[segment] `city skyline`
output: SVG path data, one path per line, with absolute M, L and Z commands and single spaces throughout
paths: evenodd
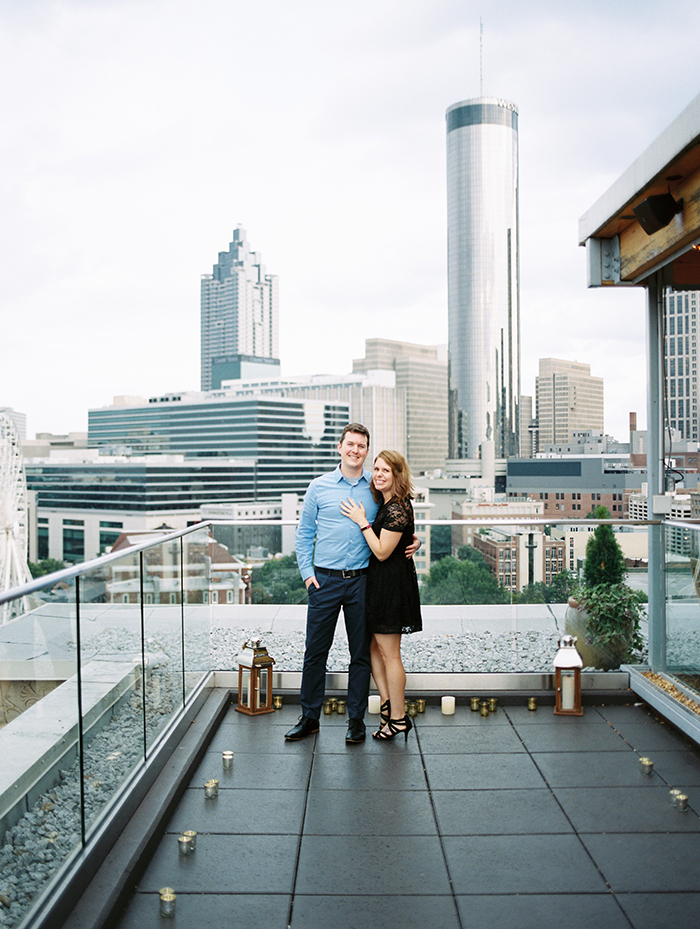
M 673 20 L 679 15 L 690 33 L 700 20 L 695 4 L 672 0 L 661 22 L 651 1 L 635 5 L 634 15 L 598 1 L 569 10 L 550 0 L 527 5 L 495 0 L 484 19 L 483 70 L 479 64 L 479 6 L 473 2 L 354 4 L 352 8 L 302 0 L 292 8 L 273 0 L 263 8 L 214 0 L 179 4 L 176 15 L 166 15 L 162 0 L 133 4 L 43 0 L 30 4 L 9 1 L 0 9 L 0 66 L 9 92 L 0 103 L 7 138 L 0 158 L 3 213 L 0 279 L 4 319 L 15 321 L 0 346 L 0 404 L 28 413 L 28 434 L 85 430 L 88 409 L 104 405 L 119 391 L 152 396 L 166 389 L 194 389 L 199 382 L 199 278 L 237 223 L 242 223 L 280 280 L 280 355 L 283 375 L 349 371 L 367 338 L 389 338 L 420 344 L 447 343 L 444 112 L 451 103 L 479 95 L 492 95 L 516 100 L 521 114 L 520 173 L 522 388 L 528 393 L 540 356 L 586 359 L 606 381 L 606 432 L 624 435 L 630 408 L 645 426 L 643 296 L 637 289 L 604 293 L 586 290 L 584 253 L 577 245 L 577 219 L 685 106 L 697 91 L 692 56 L 677 56 Z M 621 35 L 653 64 L 634 69 L 618 55 Z

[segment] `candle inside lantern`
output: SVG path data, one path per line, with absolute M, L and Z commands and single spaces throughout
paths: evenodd
M 183 834 L 178 839 L 179 854 L 182 856 L 189 856 L 193 850 L 192 841 L 191 837 Z
M 443 715 L 455 715 L 455 696 L 443 696 L 441 702 L 441 709 Z
M 218 795 L 218 785 L 219 783 L 217 779 L 211 779 L 205 783 L 205 798 L 216 798 Z
M 161 891 L 159 896 L 160 902 L 160 915 L 164 917 L 172 917 L 175 915 L 176 903 L 176 896 L 174 892 L 166 893 Z
M 223 769 L 231 769 L 233 766 L 233 751 L 223 751 L 222 756 Z
M 562 673 L 561 680 L 561 691 L 562 693 L 561 706 L 563 710 L 573 710 L 575 706 L 575 679 L 573 674 L 568 674 Z

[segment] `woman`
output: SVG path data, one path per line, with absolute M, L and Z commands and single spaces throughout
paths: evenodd
M 403 456 L 396 451 L 382 451 L 375 460 L 370 488 L 380 506 L 373 524 L 369 526 L 363 505 L 351 499 L 341 502 L 341 512 L 358 525 L 371 551 L 366 588 L 366 613 L 368 630 L 372 637 L 370 649 L 372 673 L 381 698 L 381 725 L 374 737 L 381 740 L 393 739 L 398 733 L 405 733 L 405 741 L 413 724 L 404 711 L 406 674 L 401 659 L 401 634 L 421 631 L 422 625 L 417 578 L 413 559 L 405 557 L 405 548 L 414 538 L 414 517 L 411 502 L 413 495 L 409 467 Z

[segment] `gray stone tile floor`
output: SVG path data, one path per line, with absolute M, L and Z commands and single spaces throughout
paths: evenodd
M 173 926 L 315 929 L 384 929 L 388 926 L 451 929 L 552 929 L 603 926 L 607 929 L 675 929 L 700 925 L 700 749 L 643 705 L 586 707 L 584 717 L 554 717 L 551 707 L 502 706 L 486 719 L 460 704 L 454 717 L 444 717 L 436 704 L 419 717 L 407 740 L 346 746 L 344 717 L 322 716 L 320 732 L 298 743 L 285 743 L 284 733 L 296 722 L 300 707 L 290 704 L 274 714 L 251 718 L 230 709 L 213 737 L 119 923 L 119 929 Z M 158 891 L 163 885 L 176 888 L 178 912 L 172 921 L 159 916 Z M 186 859 L 178 855 L 177 837 L 185 828 L 198 831 L 197 851 Z M 668 792 L 673 785 L 689 793 L 691 808 L 683 814 L 670 806 Z M 217 776 L 221 786 L 216 800 L 205 800 L 203 783 Z M 641 753 L 653 757 L 654 775 L 643 776 L 637 763 Z M 234 769 L 222 769 L 221 751 L 234 750 Z

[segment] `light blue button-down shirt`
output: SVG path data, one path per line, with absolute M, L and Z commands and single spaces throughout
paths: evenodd
M 341 513 L 340 504 L 343 499 L 351 498 L 364 505 L 368 522 L 373 523 L 378 507 L 370 490 L 371 472 L 365 469 L 361 477 L 353 481 L 347 479 L 342 473 L 339 465 L 336 469 L 313 480 L 307 490 L 296 535 L 296 554 L 301 576 L 305 580 L 315 574 L 313 564 L 330 569 L 355 570 L 367 567 L 369 561 L 370 551 L 357 524 Z

